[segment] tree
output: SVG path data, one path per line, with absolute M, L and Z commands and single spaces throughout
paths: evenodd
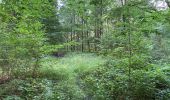
M 18 71 L 18 67 L 22 69 L 28 69 L 24 71 L 33 70 L 34 75 L 36 70 L 39 65 L 39 60 L 42 55 L 41 48 L 44 44 L 45 40 L 44 34 L 45 36 L 45 32 L 43 28 L 42 19 L 51 16 L 51 12 L 54 8 L 54 6 L 47 0 L 36 0 L 22 1 L 6 0 L 0 5 L 2 9 L 0 10 L 5 13 L 0 13 L 4 16 L 1 17 L 2 21 L 2 22 L 6 24 L 5 33 L 1 34 L 3 36 L 0 42 L 2 47 L 1 55 L 1 59 L 3 59 L 2 63 L 4 68 L 7 68 L 10 72 L 15 70 Z M 3 62 L 4 63 L 6 64 L 4 66 Z

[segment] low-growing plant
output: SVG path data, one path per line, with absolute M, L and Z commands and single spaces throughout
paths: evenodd
M 161 69 L 163 69 L 163 67 L 158 67 L 155 65 L 150 65 L 150 66 L 147 70 L 143 69 L 138 69 L 133 71 L 130 78 L 130 83 L 129 81 L 129 77 L 126 71 L 127 70 L 122 69 L 116 65 L 115 60 L 114 62 L 99 67 L 95 70 L 91 72 L 83 73 L 80 74 L 81 80 L 81 84 L 85 93 L 89 97 L 93 100 L 98 100 L 100 97 L 100 100 L 106 100 L 104 99 L 113 100 L 117 100 L 130 98 L 133 100 L 138 100 L 140 97 L 140 100 L 149 100 L 158 99 L 157 96 L 159 93 L 163 99 L 160 100 L 169 100 L 166 98 L 169 98 L 169 93 L 168 91 L 170 87 L 170 83 L 168 77 Z

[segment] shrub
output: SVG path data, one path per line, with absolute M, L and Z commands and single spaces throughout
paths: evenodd
M 129 84 L 129 77 L 125 69 L 123 69 L 117 65 L 115 61 L 99 67 L 95 70 L 91 72 L 83 73 L 80 75 L 81 79 L 81 83 L 86 94 L 88 96 L 92 99 L 94 100 L 98 100 L 100 97 L 100 100 L 107 100 L 105 99 L 112 100 L 117 100 L 130 98 L 134 100 L 138 100 L 140 97 L 140 100 L 148 100 L 157 99 L 157 95 L 160 94 L 163 99 L 164 100 L 166 100 L 166 98 L 169 98 L 169 93 L 168 91 L 170 87 L 170 82 L 167 75 L 162 71 L 163 67 L 158 67 L 155 65 L 151 65 L 146 68 L 148 69 L 137 69 L 132 71 Z

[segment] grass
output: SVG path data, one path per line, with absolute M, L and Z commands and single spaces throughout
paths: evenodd
M 78 73 L 81 73 L 85 71 L 89 71 L 94 69 L 101 64 L 103 64 L 105 61 L 105 59 L 101 57 L 94 54 L 88 53 L 69 53 L 71 54 L 67 54 L 65 57 L 61 58 L 51 57 L 47 57 L 43 59 L 41 65 L 43 66 L 39 69 L 42 76 L 45 76 L 49 78 L 61 80 L 67 79 L 71 79 L 75 77 Z
M 21 79 L 16 79 L 9 82 L 5 84 L 1 84 L 0 87 L 0 99 L 3 98 L 10 98 L 12 99 L 18 97 L 17 100 L 22 100 L 18 98 L 22 98 L 26 97 L 31 98 L 40 97 L 40 98 L 44 97 L 48 98 L 47 95 L 50 97 L 60 100 L 66 100 L 72 97 L 72 95 L 75 99 L 73 100 L 82 100 L 86 95 L 80 84 L 81 82 L 81 78 L 79 78 L 80 73 L 87 72 L 88 72 L 97 68 L 101 64 L 102 64 L 107 60 L 99 56 L 95 55 L 97 54 L 87 53 L 70 53 L 65 56 L 66 57 L 58 58 L 50 56 L 46 57 L 41 60 L 41 66 L 38 71 L 40 72 L 38 74 L 40 78 L 31 79 L 33 78 L 27 78 L 23 80 Z M 37 88 L 35 90 L 35 87 L 39 87 Z M 41 99 L 36 99 L 39 100 Z

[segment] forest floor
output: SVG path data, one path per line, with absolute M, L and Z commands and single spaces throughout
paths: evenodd
M 70 53 L 61 58 L 51 57 L 47 57 L 43 59 L 42 60 L 42 64 L 41 62 L 42 67 L 40 67 L 40 73 L 44 74 L 47 77 L 57 79 L 59 78 L 60 79 L 64 77 L 71 78 L 75 76 L 77 74 L 85 71 L 89 71 L 94 69 L 98 66 L 102 64 L 107 60 L 103 58 L 100 56 L 95 55 L 97 54 L 89 53 L 78 53 L 74 52 L 76 53 Z M 56 76 L 60 76 L 61 77 L 56 77 Z M 50 72 L 51 74 L 48 73 Z
M 106 96 L 107 97 L 111 98 L 107 100 L 113 100 L 111 95 L 107 93 L 115 93 L 116 99 L 114 100 L 126 100 L 124 99 L 119 99 L 123 97 L 121 96 L 125 96 L 128 94 L 116 94 L 120 92 L 124 92 L 124 88 L 126 90 L 125 84 L 127 84 L 129 78 L 126 73 L 124 74 L 120 69 L 123 63 L 113 61 L 108 58 L 104 57 L 91 53 L 79 53 L 75 52 L 73 53 L 68 53 L 63 57 L 47 56 L 40 60 L 40 66 L 37 72 L 37 77 L 33 78 L 31 73 L 27 72 L 21 73 L 17 73 L 19 77 L 24 76 L 24 78 L 14 78 L 0 85 L 0 100 L 105 100 Z M 160 66 L 162 67 L 156 66 L 151 65 L 147 67 L 152 67 L 152 70 L 135 70 L 132 77 L 134 81 L 133 85 L 136 88 L 134 94 L 131 95 L 136 98 L 131 100 L 138 100 L 138 96 L 139 97 L 143 97 L 147 96 L 145 100 L 153 100 L 148 98 L 153 98 L 153 93 L 155 98 L 157 98 L 157 93 L 162 95 L 158 95 L 159 98 L 165 98 L 165 99 L 155 99 L 158 100 L 169 100 L 170 95 L 170 91 L 169 86 L 170 88 L 169 72 L 169 66 Z M 150 87 L 152 91 L 148 90 Z M 140 94 L 135 95 L 139 92 Z
M 26 97 L 28 98 L 41 97 L 41 99 L 44 94 L 47 98 L 49 95 L 49 97 L 53 95 L 54 94 L 48 94 L 54 92 L 52 89 L 54 88 L 57 93 L 57 94 L 60 93 L 59 95 L 62 95 L 62 90 L 61 92 L 60 89 L 66 86 L 69 86 L 77 90 L 81 91 L 81 87 L 79 86 L 77 82 L 79 81 L 79 74 L 86 72 L 88 72 L 95 69 L 100 65 L 105 63 L 106 59 L 105 59 L 102 57 L 92 53 L 68 53 L 70 54 L 66 54 L 64 57 L 58 58 L 53 56 L 49 56 L 42 59 L 41 62 L 41 66 L 38 70 L 38 73 L 40 77 L 34 79 L 29 77 L 24 79 L 14 79 L 4 84 L 0 84 L 0 99 L 3 98 L 17 98 L 17 100 L 24 99 L 22 98 L 26 99 Z M 34 88 L 37 87 L 37 89 Z

